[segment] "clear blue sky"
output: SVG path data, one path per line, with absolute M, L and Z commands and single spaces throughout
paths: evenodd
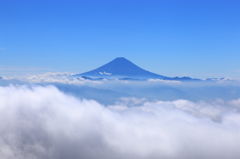
M 156 73 L 167 76 L 189 76 L 197 78 L 216 77 L 227 77 L 240 78 L 240 0 L 74 0 L 0 0 L 0 76 L 24 75 L 28 73 L 32 74 L 36 73 L 64 71 L 78 73 L 86 72 L 102 65 L 117 57 L 124 57 L 143 68 Z

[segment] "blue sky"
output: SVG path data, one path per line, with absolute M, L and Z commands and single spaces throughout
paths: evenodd
M 0 76 L 7 76 L 33 74 L 48 72 L 65 72 L 82 73 L 96 68 L 112 60 L 117 57 L 124 57 L 143 68 L 156 73 L 167 76 L 189 76 L 197 78 L 218 77 L 225 77 L 240 78 L 240 0 L 78 0 L 68 0 L 63 1 L 59 0 L 0 0 Z

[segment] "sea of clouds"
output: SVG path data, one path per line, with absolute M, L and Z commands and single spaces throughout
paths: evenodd
M 218 99 L 211 102 L 206 102 L 202 101 L 194 102 L 187 100 L 162 101 L 158 100 L 150 101 L 145 98 L 129 97 L 122 97 L 112 105 L 101 105 L 96 101 L 77 98 L 71 94 L 61 91 L 56 87 L 52 85 L 12 85 L 8 86 L 0 86 L 0 153 L 1 159 L 44 159 L 48 158 L 57 159 L 97 159 L 101 158 L 108 159 L 177 159 L 240 159 L 240 98 L 227 101 L 222 99 Z
M 94 81 L 90 81 L 83 78 L 76 78 L 71 75 L 75 75 L 75 73 L 67 72 L 46 72 L 48 73 L 40 74 L 35 74 L 24 76 L 20 76 L 4 77 L 0 77 L 6 80 L 16 79 L 18 80 L 25 81 L 33 83 L 40 83 L 44 82 L 49 83 L 55 82 L 69 84 L 82 84 L 84 80 L 85 81 L 92 82 Z M 240 82 L 240 79 L 235 79 L 228 77 L 224 78 L 211 78 L 211 80 L 219 83 L 228 82 Z M 183 82 L 177 81 L 168 80 L 156 79 L 149 79 L 146 81 L 153 82 L 172 83 L 181 83 Z M 101 72 L 101 74 L 110 74 L 105 72 Z M 205 80 L 207 79 L 202 79 Z M 104 82 L 103 80 L 102 82 Z

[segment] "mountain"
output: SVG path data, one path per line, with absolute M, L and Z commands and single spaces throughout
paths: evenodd
M 70 77 L 75 77 L 90 80 L 116 79 L 117 78 L 120 80 L 138 80 L 157 79 L 166 80 L 185 81 L 191 81 L 200 80 L 198 79 L 193 79 L 189 77 L 168 77 L 154 73 L 151 72 L 143 69 L 136 65 L 130 61 L 123 57 L 119 57 L 102 66 L 91 71 L 85 72 L 86 73 L 77 74 Z
M 148 71 L 141 68 L 125 58 L 121 57 L 119 57 L 104 65 L 98 68 L 91 71 L 80 74 L 74 75 L 76 78 L 76 76 L 80 77 L 84 76 L 86 79 L 86 77 L 93 78 L 102 78 L 113 79 L 117 78 L 144 79 L 164 79 L 165 77 L 166 76 L 159 75 Z

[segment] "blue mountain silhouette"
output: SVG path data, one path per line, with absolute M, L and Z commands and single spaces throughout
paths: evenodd
M 96 80 L 111 79 L 115 79 L 117 78 L 121 80 L 139 80 L 154 79 L 173 80 L 183 81 L 200 80 L 198 79 L 193 79 L 189 77 L 168 77 L 154 73 L 151 72 L 143 69 L 136 65 L 130 61 L 123 57 L 119 57 L 102 66 L 91 71 L 90 71 L 83 73 L 74 75 L 71 77 L 79 77 L 90 80 Z
M 98 68 L 91 71 L 80 74 L 74 75 L 75 76 L 85 76 L 85 78 L 89 78 L 87 77 L 94 78 L 124 78 L 129 79 L 127 78 L 140 79 L 151 79 L 149 78 L 158 79 L 163 79 L 167 77 L 160 75 L 148 71 L 141 68 L 130 61 L 123 57 L 119 57 L 104 65 Z

